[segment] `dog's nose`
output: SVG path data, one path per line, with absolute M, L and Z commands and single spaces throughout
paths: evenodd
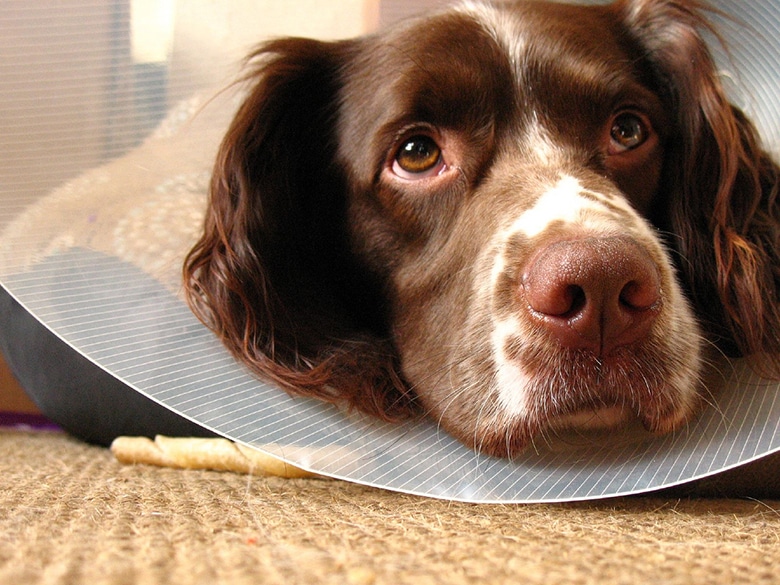
M 601 356 L 609 355 L 616 348 L 628 346 L 646 337 L 661 307 L 662 301 L 660 276 L 654 262 L 644 248 L 631 238 L 617 236 L 613 237 L 579 239 L 556 242 L 543 249 L 534 259 L 523 275 L 522 290 L 531 314 L 565 348 L 589 350 Z

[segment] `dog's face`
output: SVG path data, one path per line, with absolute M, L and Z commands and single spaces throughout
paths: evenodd
M 636 418 L 654 433 L 672 430 L 693 416 L 699 401 L 704 338 L 699 323 L 747 350 L 773 349 L 771 339 L 742 343 L 752 324 L 735 328 L 728 299 L 738 296 L 735 283 L 711 273 L 723 264 L 718 240 L 719 205 L 729 207 L 723 222 L 734 222 L 735 176 L 752 172 L 727 169 L 730 159 L 754 159 L 774 174 L 776 168 L 752 144 L 752 130 L 714 87 L 715 72 L 695 27 L 704 24 L 693 3 L 637 0 L 590 7 L 534 2 L 497 6 L 470 4 L 370 37 L 332 45 L 290 40 L 269 51 L 283 55 L 256 74 L 260 81 L 237 116 L 218 160 L 206 232 L 185 267 L 194 308 L 253 369 L 291 390 L 349 403 L 373 414 L 395 416 L 418 407 L 467 444 L 489 454 L 510 456 L 550 429 L 612 427 Z M 751 222 L 770 226 L 748 246 L 777 242 L 777 203 L 760 190 L 772 181 L 765 178 L 752 187 L 762 219 L 741 218 L 739 241 L 751 241 Z M 752 282 L 759 295 L 777 299 L 772 252 Z M 719 117 L 726 118 L 738 133 L 731 147 Z M 687 258 L 676 269 L 673 254 L 709 254 L 709 259 Z M 699 306 L 714 290 L 717 308 Z
M 612 425 L 637 415 L 653 431 L 673 429 L 690 416 L 696 403 L 700 356 L 699 332 L 654 229 L 642 217 L 659 197 L 669 119 L 637 48 L 622 38 L 608 12 L 563 5 L 526 4 L 507 11 L 473 7 L 413 26 L 387 38 L 381 66 L 369 61 L 358 62 L 344 91 L 362 99 L 345 102 L 338 141 L 340 160 L 355 178 L 350 196 L 351 229 L 360 256 L 388 285 L 393 339 L 400 354 L 402 371 L 427 411 L 450 432 L 488 452 L 513 452 L 550 425 Z

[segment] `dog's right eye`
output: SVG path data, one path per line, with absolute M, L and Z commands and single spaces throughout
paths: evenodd
M 412 180 L 421 179 L 437 175 L 445 168 L 441 149 L 435 141 L 429 136 L 421 135 L 412 137 L 404 141 L 396 153 L 392 167 L 393 173 L 402 178 Z

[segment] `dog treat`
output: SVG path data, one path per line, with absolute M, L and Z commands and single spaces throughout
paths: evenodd
M 153 441 L 146 437 L 118 437 L 112 442 L 111 451 L 119 462 L 127 464 L 143 464 L 184 469 L 201 469 L 236 472 L 254 475 L 273 476 L 288 478 L 309 478 L 318 476 L 260 451 L 222 438 L 175 438 L 158 435 Z

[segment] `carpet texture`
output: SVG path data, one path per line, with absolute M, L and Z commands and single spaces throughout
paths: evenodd
M 82 444 L 62 434 L 0 431 L 0 585 L 39 584 L 204 584 L 395 584 L 472 583 L 577 584 L 780 583 L 780 502 L 642 497 L 560 505 L 473 505 L 419 498 L 331 480 L 288 480 L 203 471 L 185 471 L 118 464 L 107 450 Z

